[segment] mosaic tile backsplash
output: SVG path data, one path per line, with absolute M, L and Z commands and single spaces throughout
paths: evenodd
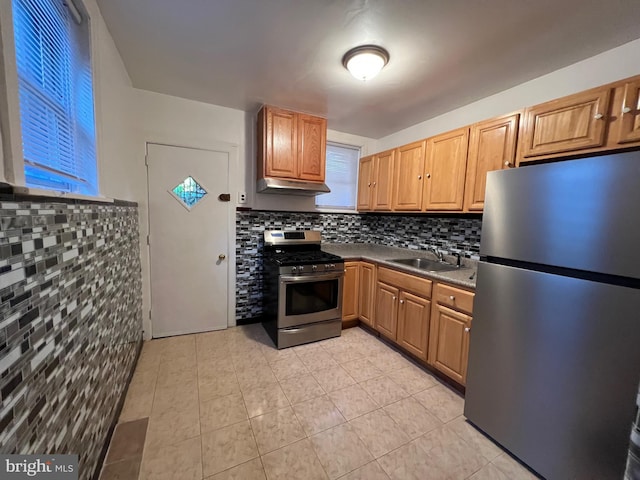
M 80 460 L 80 479 L 88 479 L 93 476 L 120 398 L 134 364 L 137 348 L 141 338 L 142 310 L 138 210 L 135 206 L 0 201 L 0 451 L 4 453 L 76 453 Z
M 446 253 L 455 252 L 470 258 L 478 258 L 480 244 L 481 218 L 432 217 L 421 215 L 385 215 L 329 214 L 286 212 L 242 211 L 236 214 L 236 319 L 241 321 L 258 317 L 262 314 L 262 290 L 261 254 L 263 243 L 263 231 L 271 229 L 292 229 L 296 230 L 311 229 L 323 230 L 323 242 L 360 243 L 372 243 L 391 246 L 426 250 L 429 245 L 436 246 Z

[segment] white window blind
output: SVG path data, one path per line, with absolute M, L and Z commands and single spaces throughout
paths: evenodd
M 319 207 L 349 209 L 355 209 L 356 204 L 357 176 L 360 153 L 359 147 L 331 143 L 327 143 L 326 152 L 326 183 L 332 191 L 330 193 L 316 196 L 316 205 Z
M 13 17 L 18 78 L 23 150 L 27 186 L 93 195 L 97 194 L 97 174 L 95 152 L 95 133 L 89 35 L 89 26 L 85 15 L 79 15 L 76 5 L 66 6 L 63 0 L 13 0 Z

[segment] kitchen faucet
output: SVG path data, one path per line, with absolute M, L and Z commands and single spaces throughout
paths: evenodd
M 437 247 L 433 246 L 429 245 L 431 246 L 428 246 L 428 250 L 432 251 L 436 256 L 438 260 L 438 261 L 442 262 L 443 260 L 443 253 Z

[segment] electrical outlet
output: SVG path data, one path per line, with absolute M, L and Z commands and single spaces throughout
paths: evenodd
M 247 196 L 246 193 L 242 192 L 239 192 L 238 195 L 238 203 L 241 204 L 246 204 L 247 200 Z

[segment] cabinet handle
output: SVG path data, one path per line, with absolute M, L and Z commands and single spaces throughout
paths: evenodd
M 401 299 L 400 302 L 400 304 L 404 304 L 405 302 L 405 301 Z
M 513 166 L 512 165 L 511 162 L 507 161 L 505 161 L 504 164 L 504 166 L 509 167 Z
M 431 176 L 431 174 L 430 173 L 426 173 L 426 177 L 428 180 Z
M 469 332 L 471 331 L 471 328 L 469 327 L 465 327 L 464 331 L 468 333 Z
M 603 114 L 599 113 L 598 113 L 594 115 L 594 119 L 598 120 L 603 118 Z
M 373 184 L 374 188 L 376 186 L 376 182 L 374 180 Z
M 368 187 L 371 187 L 372 185 L 370 181 L 368 184 Z
M 418 179 L 421 180 L 422 179 L 422 175 L 418 175 Z
M 455 296 L 451 295 L 450 297 L 449 295 L 449 299 L 452 301 L 455 301 Z
M 622 114 L 629 113 L 631 112 L 631 108 L 627 106 L 624 106 L 622 110 Z
M 392 298 L 394 302 L 396 300 L 396 296 L 394 296 Z

